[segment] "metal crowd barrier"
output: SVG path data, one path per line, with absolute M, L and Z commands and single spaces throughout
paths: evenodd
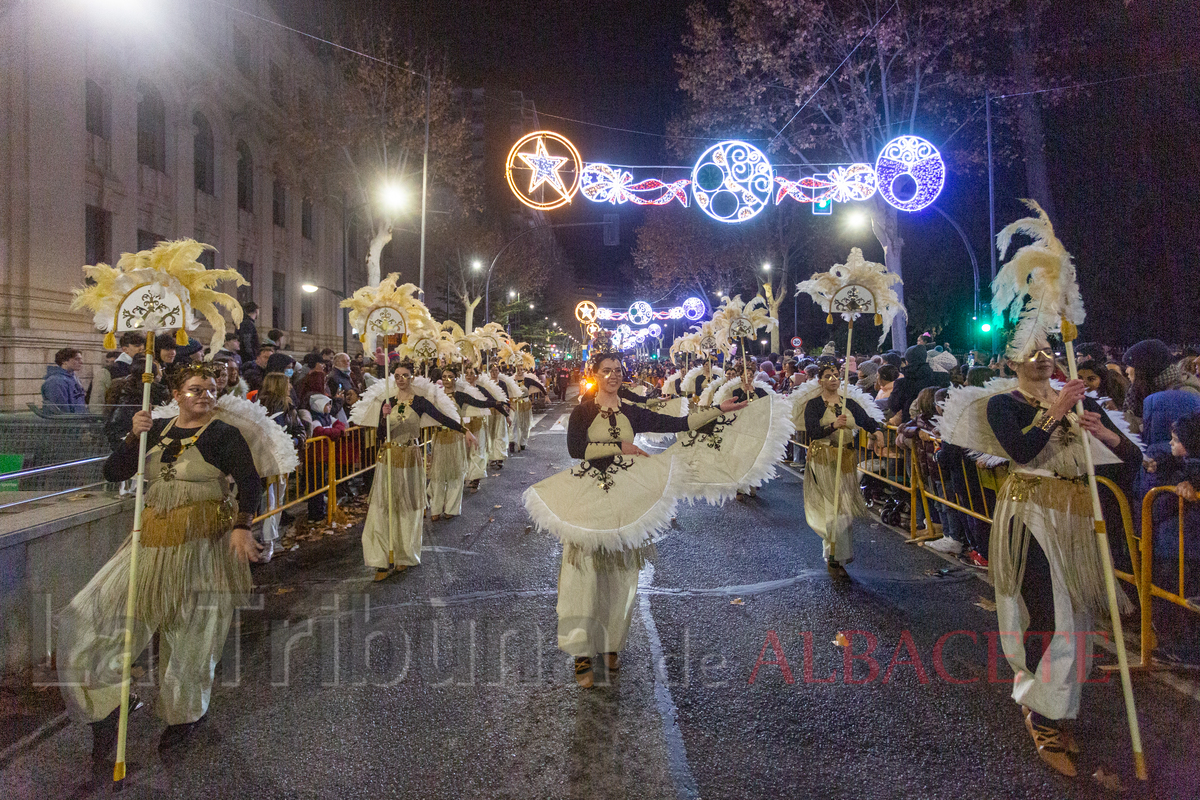
M 1153 652 L 1157 645 L 1152 624 L 1152 598 L 1158 598 L 1200 615 L 1200 607 L 1188 601 L 1186 596 L 1185 539 L 1185 513 L 1192 503 L 1179 496 L 1176 486 L 1162 486 L 1151 489 L 1142 501 L 1140 547 L 1136 552 L 1131 546 L 1131 554 L 1138 552 L 1138 561 L 1134 561 L 1136 571 L 1140 570 L 1140 578 L 1138 582 L 1141 619 L 1140 662 L 1132 667 L 1141 670 L 1149 670 L 1165 666 L 1153 660 Z M 1177 591 L 1172 591 L 1154 584 L 1153 577 L 1154 520 L 1153 511 L 1156 498 L 1166 494 L 1177 495 L 1176 513 L 1178 522 L 1177 558 Z
M 1175 592 L 1156 585 L 1153 580 L 1153 506 L 1156 498 L 1167 493 L 1178 494 L 1175 486 L 1156 487 L 1143 499 L 1140 535 L 1134 524 L 1130 503 L 1123 490 L 1109 479 L 1097 476 L 1098 485 L 1113 497 L 1120 516 L 1131 565 L 1131 572 L 1113 569 L 1116 576 L 1134 587 L 1138 595 L 1141 615 L 1140 662 L 1132 666 L 1142 670 L 1163 667 L 1152 658 L 1157 643 L 1152 624 L 1152 598 L 1159 598 L 1200 615 L 1200 607 L 1187 599 L 1185 559 L 1185 512 L 1190 503 L 1179 496 L 1177 509 L 1178 529 L 1177 585 Z M 936 476 L 922 474 L 920 458 L 913 459 L 911 449 L 903 470 L 898 466 L 881 475 L 863 467 L 867 445 L 865 436 L 860 438 L 859 471 L 902 489 L 920 493 L 928 519 L 928 504 L 931 500 L 991 524 L 995 503 L 988 504 L 988 489 L 995 498 L 1007 476 L 1007 465 L 986 467 L 965 456 L 962 465 L 967 488 L 966 506 L 950 488 L 952 484 L 942 465 L 934 458 Z M 915 447 L 931 447 L 936 452 L 943 444 L 936 436 L 926 441 L 914 442 Z M 889 426 L 887 432 L 889 461 L 893 455 L 895 429 Z M 910 540 L 915 541 L 929 537 L 915 537 L 915 513 L 910 518 Z M 970 469 L 974 470 L 975 483 L 971 481 Z

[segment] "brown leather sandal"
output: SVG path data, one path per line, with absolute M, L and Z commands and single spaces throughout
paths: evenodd
M 589 689 L 594 686 L 594 677 L 591 657 L 576 657 L 574 661 L 575 679 L 578 685 L 582 688 Z
M 1039 757 L 1057 772 L 1069 777 L 1077 777 L 1077 771 L 1069 753 L 1070 744 L 1074 741 L 1064 731 L 1035 722 L 1033 712 L 1023 707 L 1026 727 L 1034 741 Z

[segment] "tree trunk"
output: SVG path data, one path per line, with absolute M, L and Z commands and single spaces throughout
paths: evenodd
M 902 267 L 902 251 L 904 242 L 899 233 L 897 210 L 877 195 L 872 198 L 871 207 L 872 230 L 884 250 L 886 267 L 888 271 L 900 276 L 902 280 L 894 286 L 899 301 L 903 304 L 904 294 Z M 907 348 L 906 325 L 907 321 L 905 315 L 898 315 L 892 324 L 892 347 L 902 352 Z
M 459 297 L 463 302 L 465 308 L 464 327 L 464 332 L 469 333 L 474 330 L 473 319 L 474 311 L 482 299 L 482 295 L 468 302 L 467 296 Z
M 392 240 L 392 231 L 389 225 L 377 230 L 370 244 L 366 263 L 368 283 L 370 287 L 378 287 L 381 280 L 381 269 L 380 265 L 381 251 Z
M 767 302 L 770 315 L 778 321 L 779 319 L 779 310 L 782 303 L 786 296 L 786 275 L 785 273 L 783 290 L 781 294 L 776 296 L 770 283 L 764 283 L 764 295 Z M 777 324 L 775 328 L 770 331 L 771 353 L 782 353 L 780 345 L 780 326 Z
M 1039 95 L 1031 95 L 1009 101 L 1018 103 L 1017 112 L 1018 129 L 1025 168 L 1028 196 L 1039 203 L 1053 221 L 1056 217 L 1047 172 L 1044 126 Z M 1021 22 L 1011 29 L 1012 52 L 1018 91 L 1024 92 L 1037 90 L 1033 56 L 1037 21 L 1033 2 L 1017 3 L 1024 6 Z

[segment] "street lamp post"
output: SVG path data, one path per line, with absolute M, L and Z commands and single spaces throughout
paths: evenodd
M 492 272 L 501 254 L 511 245 L 529 233 L 545 229 L 556 228 L 584 227 L 603 226 L 605 222 L 596 222 L 594 223 L 571 223 L 551 225 L 541 225 L 526 229 L 503 245 L 492 260 L 488 268 L 485 280 L 485 324 L 490 322 L 490 280 Z

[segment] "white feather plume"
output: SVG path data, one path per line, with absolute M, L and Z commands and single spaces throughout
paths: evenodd
M 1084 322 L 1085 314 L 1072 257 L 1057 237 L 1046 213 L 1035 201 L 1027 199 L 1022 201 L 1038 215 L 1017 220 L 1004 228 L 997 236 L 996 245 L 1001 259 L 1006 257 L 1014 235 L 1019 233 L 1031 237 L 1034 242 L 1019 249 L 997 275 L 992 284 L 994 310 L 1017 324 L 1008 353 L 1013 358 L 1025 357 L 1039 339 L 1060 331 L 1063 319 L 1077 327 Z

